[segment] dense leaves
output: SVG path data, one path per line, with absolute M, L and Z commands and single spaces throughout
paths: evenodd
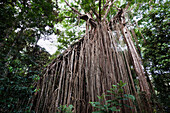
M 0 26 L 0 66 L 0 96 L 0 112 L 21 112 L 25 111 L 28 105 L 27 104 L 29 98 L 32 93 L 36 91 L 35 87 L 33 83 L 40 79 L 39 75 L 42 71 L 44 66 L 49 60 L 49 54 L 41 47 L 37 46 L 37 42 L 40 38 L 41 35 L 50 35 L 53 31 L 53 23 L 55 19 L 53 12 L 54 4 L 49 2 L 45 0 L 20 0 L 14 1 L 8 0 L 6 1 L 1 1 L 0 4 L 1 9 L 0 10 L 0 19 L 1 17 Z M 47 25 L 50 29 L 48 30 L 44 29 Z
M 169 10 L 169 4 L 170 3 L 166 2 L 161 3 L 153 5 L 151 10 L 147 13 L 146 12 L 141 22 L 145 22 L 143 30 L 143 32 L 146 38 L 146 43 L 143 43 L 144 50 L 143 52 L 144 56 L 144 60 L 145 66 L 149 73 L 152 77 L 153 82 L 155 87 L 157 98 L 158 96 L 159 101 L 163 104 L 165 109 L 170 109 L 168 108 L 167 108 L 170 103 L 169 91 L 170 86 L 169 82 L 170 78 L 169 79 L 170 69 L 169 65 L 170 63 L 170 47 L 169 49 L 170 43 L 169 39 L 170 35 L 169 18 L 170 17 Z

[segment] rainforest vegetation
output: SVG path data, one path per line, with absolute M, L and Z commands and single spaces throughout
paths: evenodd
M 2 0 L 0 3 L 0 112 L 3 113 L 47 113 L 59 112 L 70 113 L 84 113 L 97 112 L 108 113 L 116 111 L 124 113 L 129 111 L 143 113 L 149 113 L 170 112 L 170 59 L 170 26 L 170 13 L 169 0 Z M 44 48 L 37 44 L 40 39 L 48 40 L 48 36 L 52 34 L 55 35 L 57 51 L 52 55 Z

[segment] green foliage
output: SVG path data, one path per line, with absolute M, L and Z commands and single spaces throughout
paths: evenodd
M 70 11 L 70 9 L 67 5 L 61 6 L 59 4 L 59 7 L 60 11 L 58 16 L 57 19 L 60 22 L 57 25 L 57 26 L 56 30 L 58 35 L 57 42 L 58 42 L 57 45 L 57 50 L 55 54 L 53 55 L 52 59 L 55 58 L 56 55 L 58 55 L 67 48 L 73 43 L 79 39 L 81 34 L 84 32 L 80 27 L 80 26 L 85 22 L 77 18 L 77 15 L 72 11 Z M 75 4 L 71 3 L 71 7 L 72 6 L 76 8 L 78 8 L 79 3 L 80 1 L 75 2 L 73 3 Z M 62 0 L 58 3 L 63 4 L 64 4 L 64 0 Z M 79 8 L 78 11 L 82 11 L 83 10 Z
M 60 1 L 61 4 L 65 4 L 62 8 L 62 6 L 59 6 L 61 10 L 59 14 L 58 19 L 60 22 L 60 28 L 62 25 L 62 29 L 59 30 L 59 34 L 57 47 L 58 49 L 55 54 L 54 56 L 58 55 L 59 54 L 64 50 L 69 47 L 69 45 L 73 43 L 83 36 L 82 35 L 85 33 L 85 21 L 83 21 L 79 19 L 77 14 L 68 7 L 63 0 Z M 93 0 L 77 0 L 73 2 L 66 0 L 70 3 L 71 7 L 74 7 L 75 9 L 83 14 L 89 13 L 90 11 L 94 20 L 97 20 L 97 18 L 95 14 L 91 12 L 93 12 L 95 12 L 99 14 L 99 1 Z M 140 6 L 140 4 L 145 2 L 149 2 L 149 0 L 122 0 L 120 1 L 116 1 L 110 9 L 109 13 L 107 17 L 108 21 L 116 14 L 117 14 L 117 10 L 118 11 L 116 7 L 121 8 L 125 8 L 129 2 L 130 7 L 128 8 L 131 8 L 135 6 L 137 3 L 137 6 Z M 106 2 L 106 0 L 101 0 L 101 7 L 103 7 Z M 105 13 L 106 9 L 105 11 L 101 10 L 101 16 L 103 17 Z
M 35 91 L 33 83 L 40 79 L 40 74 L 43 70 L 44 66 L 49 60 L 49 54 L 42 48 L 37 45 L 37 41 L 38 41 L 41 35 L 48 35 L 54 32 L 52 25 L 55 19 L 53 12 L 54 4 L 50 3 L 45 0 L 29 0 L 25 1 L 21 0 L 14 1 L 8 0 L 0 3 L 0 33 L 0 73 L 0 111 L 1 113 L 6 112 L 27 112 L 28 107 L 27 103 L 31 95 Z M 44 29 L 48 25 L 50 29 L 48 30 Z
M 98 96 L 99 102 L 90 102 L 90 103 L 95 109 L 96 107 L 98 111 L 92 112 L 95 113 L 107 113 L 116 111 L 120 111 L 120 109 L 119 108 L 123 106 L 124 105 L 124 106 L 132 108 L 133 107 L 124 104 L 120 103 L 121 100 L 125 100 L 130 99 L 133 101 L 135 100 L 135 97 L 133 95 L 125 94 L 124 93 L 124 86 L 126 86 L 126 83 L 123 83 L 121 80 L 119 84 L 118 82 L 117 85 L 112 85 L 112 88 L 106 92 L 110 93 L 109 94 L 109 95 L 102 94 L 101 96 Z M 108 97 L 113 98 L 112 100 L 107 99 Z
M 61 112 L 66 113 L 74 113 L 72 112 L 73 106 L 74 105 L 68 105 L 70 106 L 64 105 L 60 105 L 58 108 L 58 112 L 56 113 L 63 113 Z
M 170 101 L 169 93 L 170 87 L 169 81 L 170 69 L 169 65 L 170 63 L 169 57 L 170 59 L 170 44 L 169 40 L 170 34 L 169 28 L 170 30 L 169 23 L 169 19 L 170 15 L 169 10 L 169 2 L 167 1 L 162 2 L 156 3 L 151 5 L 151 10 L 147 12 L 143 15 L 143 18 L 139 23 L 144 26 L 143 29 L 143 34 L 144 34 L 146 38 L 146 42 L 145 44 L 142 40 L 141 42 L 143 43 L 142 47 L 143 47 L 142 51 L 144 59 L 144 66 L 146 67 L 148 74 L 152 77 L 152 81 L 154 84 L 154 89 L 155 87 L 156 94 L 159 100 L 159 104 L 160 102 L 167 111 L 169 109 L 168 106 Z

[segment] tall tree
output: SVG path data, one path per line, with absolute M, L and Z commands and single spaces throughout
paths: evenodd
M 75 4 L 69 2 L 65 0 L 65 2 L 74 14 L 78 15 L 78 19 L 79 18 L 86 21 L 86 29 L 84 37 L 78 41 L 73 44 L 49 64 L 43 77 L 38 81 L 37 86 L 40 90 L 39 92 L 35 93 L 31 101 L 32 105 L 31 109 L 35 110 L 35 112 L 57 112 L 57 107 L 60 105 L 67 105 L 71 104 L 74 105 L 74 113 L 90 113 L 95 110 L 88 102 L 94 101 L 98 101 L 97 95 L 101 95 L 103 93 L 107 94 L 106 90 L 110 89 L 112 84 L 116 84 L 121 80 L 128 84 L 124 89 L 124 93 L 133 94 L 136 99 L 136 106 L 130 99 L 119 101 L 122 103 L 133 107 L 133 109 L 127 108 L 124 105 L 121 109 L 121 112 L 125 113 L 134 112 L 153 112 L 152 105 L 150 100 L 151 92 L 150 94 L 151 87 L 148 83 L 144 72 L 140 57 L 135 47 L 132 37 L 130 29 L 128 26 L 128 18 L 127 13 L 129 10 L 129 4 L 120 5 L 121 7 L 116 6 L 115 3 L 122 4 L 115 0 L 80 0 L 75 0 Z M 105 96 L 104 99 L 108 99 Z M 112 96 L 111 99 L 115 99 Z

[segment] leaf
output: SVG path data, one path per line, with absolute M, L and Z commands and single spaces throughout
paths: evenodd
M 102 97 L 100 96 L 96 96 L 100 99 L 102 99 Z
M 106 91 L 109 93 L 114 93 L 112 91 L 108 90 Z
M 118 109 L 114 106 L 113 105 L 110 109 L 109 107 L 109 110 L 114 111 L 120 111 L 120 109 Z
M 111 85 L 115 88 L 117 88 L 117 85 Z
M 99 103 L 101 102 L 88 102 L 94 107 L 95 107 L 102 104 Z
M 129 98 L 134 101 L 135 99 L 136 98 L 132 95 L 125 95 L 127 94 L 123 95 L 128 98 Z

